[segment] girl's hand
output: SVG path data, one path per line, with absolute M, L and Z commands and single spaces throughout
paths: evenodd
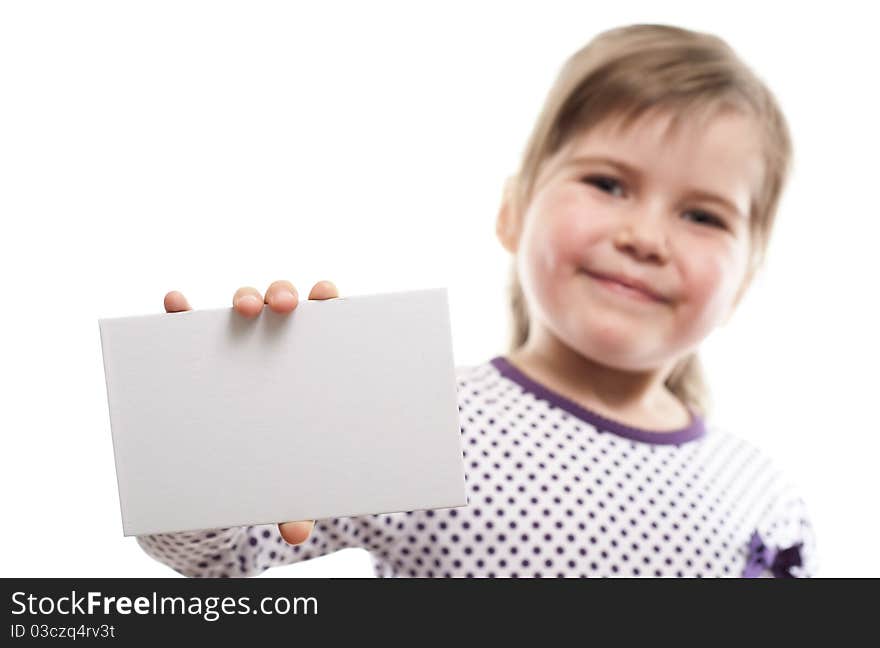
M 291 313 L 298 304 L 298 292 L 290 281 L 283 280 L 272 282 L 263 297 L 255 287 L 241 287 L 233 295 L 233 307 L 238 313 L 247 318 L 254 318 L 262 312 L 264 304 L 268 304 L 276 313 Z M 301 544 L 308 539 L 314 526 L 315 520 L 278 523 L 279 532 L 286 542 L 292 545 Z M 165 295 L 164 302 L 165 311 L 169 313 L 187 311 L 192 309 L 183 294 L 178 291 L 171 291 Z M 339 297 L 337 287 L 330 281 L 320 281 L 314 285 L 309 295 L 310 300 L 325 300 Z

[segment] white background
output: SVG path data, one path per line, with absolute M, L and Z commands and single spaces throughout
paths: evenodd
M 705 340 L 703 355 L 716 400 L 715 421 L 770 452 L 800 484 L 818 532 L 823 576 L 878 576 L 877 465 L 877 264 L 880 221 L 876 202 L 879 100 L 875 89 L 880 46 L 864 3 L 835 2 L 832 10 L 787 3 L 622 2 L 338 3 L 170 2 L 5 2 L 0 5 L 0 265 L 2 281 L 2 471 L 2 576 L 175 576 L 122 533 L 97 319 L 162 311 L 164 293 L 179 288 L 197 309 L 230 305 L 235 288 L 289 278 L 305 297 L 314 282 L 329 277 L 348 296 L 446 285 L 450 291 L 456 364 L 473 364 L 505 351 L 508 329 L 505 290 L 509 258 L 493 236 L 503 179 L 513 170 L 552 80 L 565 59 L 601 30 L 633 22 L 663 22 L 715 33 L 726 39 L 775 91 L 790 121 L 796 148 L 795 172 L 782 204 L 765 270 L 731 323 Z M 300 565 L 272 569 L 262 577 L 372 575 L 367 552 L 351 549 Z

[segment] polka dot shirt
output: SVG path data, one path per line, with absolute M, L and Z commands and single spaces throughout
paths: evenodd
M 691 425 L 675 431 L 653 432 L 608 420 L 540 384 L 499 355 L 483 364 L 456 369 L 468 506 L 455 508 L 411 511 L 318 520 L 308 541 L 295 547 L 284 542 L 275 524 L 139 536 L 137 540 L 146 553 L 183 575 L 193 577 L 242 577 L 352 547 L 365 548 L 371 555 L 377 577 L 668 577 L 813 576 L 816 569 L 815 539 L 804 503 L 786 477 L 755 447 L 692 416 Z

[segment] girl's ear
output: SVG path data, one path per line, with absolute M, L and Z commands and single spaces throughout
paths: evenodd
M 497 217 L 496 226 L 496 233 L 500 242 L 506 250 L 512 254 L 516 253 L 518 247 L 520 226 L 513 199 L 513 191 L 515 179 L 512 175 L 505 182 L 500 209 Z

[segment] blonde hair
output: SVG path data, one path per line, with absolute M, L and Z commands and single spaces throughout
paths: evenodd
M 576 134 L 581 134 L 609 118 L 619 118 L 625 128 L 651 108 L 671 111 L 673 129 L 684 118 L 701 113 L 708 116 L 725 109 L 734 109 L 752 115 L 761 132 L 765 168 L 763 184 L 750 204 L 749 261 L 743 285 L 743 291 L 764 261 L 777 206 L 791 166 L 792 145 L 787 123 L 772 93 L 722 38 L 667 25 L 632 25 L 603 32 L 574 54 L 564 64 L 553 85 L 525 147 L 519 169 L 506 183 L 506 197 L 518 220 L 523 216 L 543 164 Z M 709 389 L 696 351 L 680 359 L 664 382 L 668 390 L 704 417 L 710 408 Z M 529 333 L 529 315 L 513 259 L 510 281 L 510 305 L 512 317 L 511 352 L 525 344 Z

